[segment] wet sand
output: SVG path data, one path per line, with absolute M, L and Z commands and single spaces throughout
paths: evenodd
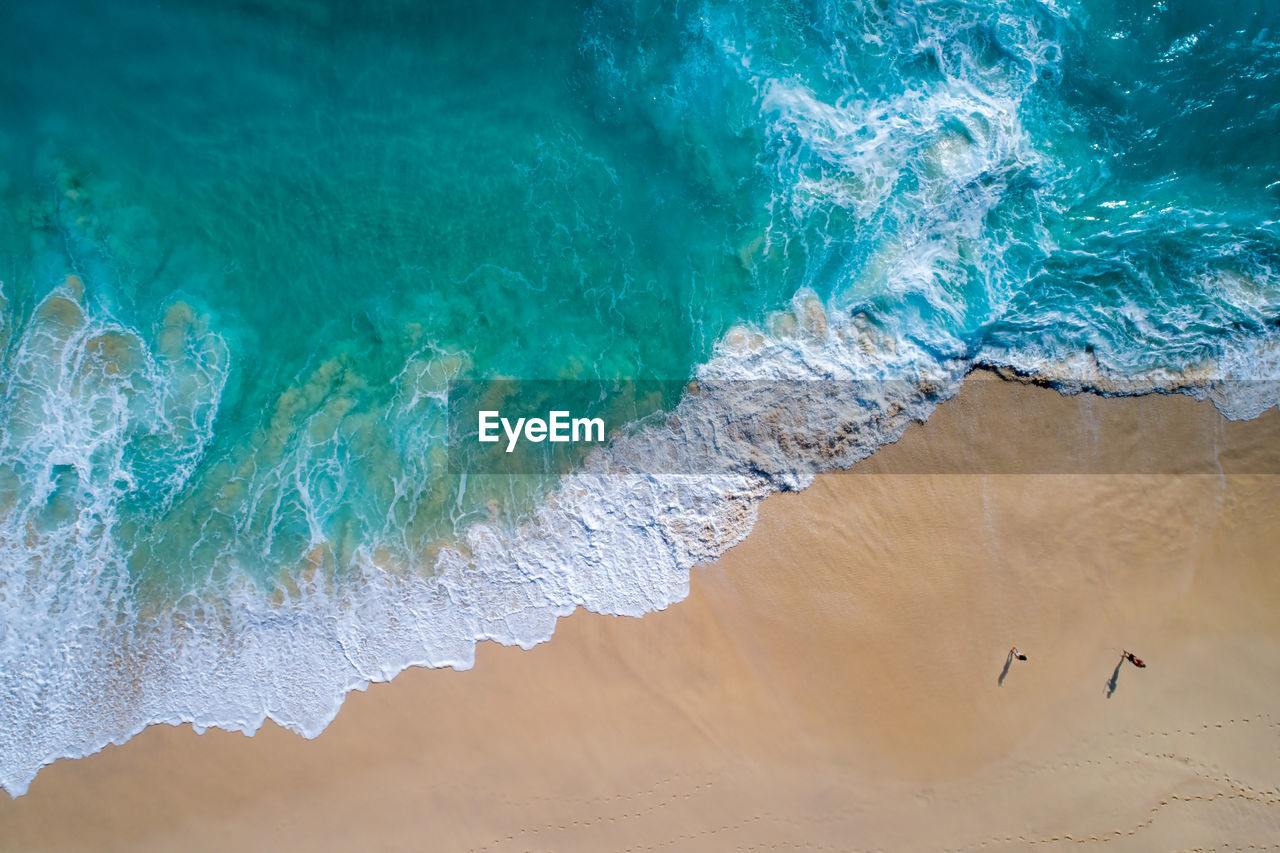
M 1064 398 L 1054 391 L 982 377 L 900 441 L 851 471 L 823 476 L 807 491 L 768 498 L 752 535 L 715 564 L 694 570 L 689 600 L 636 621 L 578 612 L 561 622 L 552 641 L 529 651 L 484 645 L 471 672 L 415 670 L 349 698 L 335 723 L 313 742 L 269 725 L 254 737 L 160 726 L 95 756 L 48 766 L 18 801 L 0 797 L 0 850 L 430 849 L 435 850 L 809 850 L 1026 848 L 1191 849 L 1274 844 L 1280 830 L 1280 416 L 1228 423 L 1210 406 L 1184 397 Z M 1142 671 L 1119 660 L 1126 647 L 1149 663 Z M 1030 657 L 1004 665 L 1015 644 Z

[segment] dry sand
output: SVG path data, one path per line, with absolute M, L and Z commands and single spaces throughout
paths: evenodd
M 156 726 L 122 747 L 45 768 L 23 799 L 0 799 L 0 849 L 148 850 L 812 850 L 1061 849 L 1257 849 L 1280 843 L 1280 417 L 1227 423 L 1209 406 L 1183 397 L 1075 398 L 1003 381 L 969 381 L 958 399 L 852 472 L 823 476 L 808 491 L 769 498 L 752 535 L 715 565 L 695 570 L 689 600 L 638 621 L 578 613 L 561 623 L 552 641 L 529 652 L 486 645 L 470 672 L 416 670 L 350 698 L 334 724 L 314 742 L 270 726 L 255 737 Z M 1146 670 L 1118 664 L 1122 646 L 1147 659 Z M 999 679 L 1012 643 L 1030 655 Z

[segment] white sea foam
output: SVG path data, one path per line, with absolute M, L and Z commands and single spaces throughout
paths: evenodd
M 133 714 L 131 698 L 109 688 L 131 680 L 126 670 L 105 676 L 134 653 L 130 632 L 138 617 L 119 534 L 119 501 L 129 494 L 144 495 L 158 508 L 164 508 L 189 475 L 209 438 L 226 374 L 226 353 L 219 340 L 199 328 L 198 319 L 179 303 L 172 307 L 154 348 L 126 327 L 95 315 L 83 302 L 83 285 L 73 275 L 35 307 L 30 323 L 13 329 L 0 389 L 0 697 L 0 760 L 6 788 L 20 792 L 41 760 L 98 746 L 113 714 Z M 151 466 L 161 456 L 167 465 Z
M 458 547 L 444 549 L 429 576 L 388 566 L 375 547 L 360 547 L 347 577 L 314 572 L 285 597 L 243 578 L 219 600 L 182 600 L 173 613 L 119 613 L 129 596 L 94 573 L 82 578 L 78 609 L 67 609 L 66 588 L 18 586 L 7 577 L 6 600 L 49 598 L 37 619 L 8 625 L 5 650 L 9 694 L 23 700 L 7 704 L 0 758 L 5 788 L 20 794 L 41 765 L 59 757 L 82 755 L 131 736 L 149 723 L 178 722 L 253 731 L 268 717 L 311 737 L 331 720 L 347 691 L 389 678 L 409 665 L 471 667 L 476 641 L 487 640 L 529 647 L 550 637 L 557 619 L 577 608 L 636 617 L 684 598 L 692 565 L 715 558 L 750 531 L 757 501 L 776 489 L 805 487 L 817 470 L 851 463 L 897 435 L 958 387 L 964 364 L 938 363 L 911 345 L 895 347 L 864 319 L 829 317 L 811 295 L 800 295 L 782 326 L 791 331 L 771 337 L 745 327 L 729 333 L 715 358 L 699 371 L 698 393 L 688 395 L 667 420 L 619 440 L 565 480 L 530 520 L 512 532 L 494 524 L 474 524 Z M 118 556 L 105 536 L 97 554 L 50 552 L 78 572 L 97 564 L 104 573 Z M 74 656 L 58 655 L 34 640 L 57 642 L 51 624 L 79 626 Z M 11 528 L 5 539 L 7 568 L 20 565 L 13 548 L 30 549 Z M 673 458 L 673 469 L 699 474 L 653 472 L 654 458 Z M 137 632 L 123 638 L 120 627 L 131 623 Z
M 1280 330 L 1273 326 L 1254 333 L 1237 332 L 1219 341 L 1219 351 L 1214 355 L 1176 366 L 1155 366 L 1140 370 L 1119 370 L 1101 364 L 1094 353 L 1078 350 L 1060 354 L 1046 354 L 1030 347 L 984 346 L 975 363 L 991 368 L 1009 368 L 1017 374 L 1051 386 L 1065 394 L 1094 393 L 1112 396 L 1131 396 L 1155 393 L 1182 393 L 1197 399 L 1211 401 L 1222 415 L 1233 420 L 1253 419 L 1280 404 Z

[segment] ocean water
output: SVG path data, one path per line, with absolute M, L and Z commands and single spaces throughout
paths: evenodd
M 50 760 L 87 754 L 160 721 L 254 731 L 268 717 L 311 737 L 331 721 L 346 693 L 415 665 L 469 667 L 478 640 L 533 646 L 575 607 L 638 616 L 684 597 L 691 565 L 713 558 L 749 532 L 759 499 L 870 454 L 951 395 L 975 365 L 1006 366 L 1071 391 L 1196 393 L 1234 417 L 1256 416 L 1280 397 L 1280 6 L 1259 0 L 1222 3 L 751 0 L 747 2 L 169 2 L 55 0 L 0 6 L 0 595 L 0 785 L 17 796 Z M 451 388 L 494 380 L 557 382 L 634 421 L 604 448 L 543 471 L 500 474 L 458 461 L 450 431 Z

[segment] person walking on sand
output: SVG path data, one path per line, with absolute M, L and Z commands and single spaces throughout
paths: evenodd
M 1026 654 L 1019 651 L 1016 646 L 1011 647 L 1009 654 L 1014 658 L 1021 661 L 1025 661 L 1028 659 Z
M 1145 668 L 1146 666 L 1145 662 L 1140 658 L 1136 657 L 1133 653 L 1126 650 L 1122 650 L 1122 658 L 1139 668 Z

